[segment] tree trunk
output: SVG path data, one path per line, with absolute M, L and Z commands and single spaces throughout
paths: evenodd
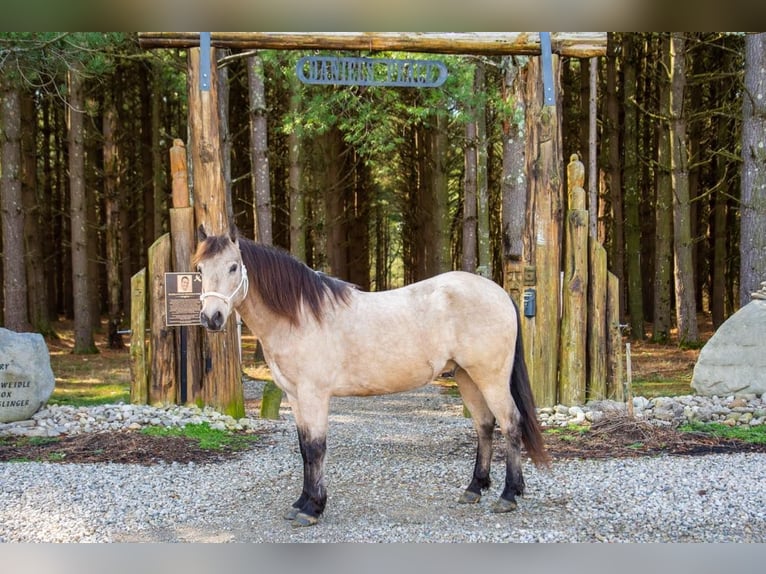
M 84 154 L 84 115 L 85 103 L 82 82 L 79 69 L 69 69 L 68 78 L 69 101 L 68 105 L 69 167 L 72 273 L 74 320 L 74 354 L 98 353 L 94 340 L 90 301 L 91 279 L 88 272 L 88 253 L 87 202 L 84 174 L 85 161 Z
M 161 85 L 161 70 L 158 64 L 152 64 L 151 71 L 151 83 L 152 87 L 151 100 L 151 125 L 150 129 L 152 142 L 151 150 L 152 156 L 152 185 L 154 220 L 154 238 L 162 235 L 167 228 L 168 208 L 167 199 L 166 168 L 163 159 L 163 146 L 161 142 L 163 138 L 161 127 L 162 101 L 163 93 Z
M 433 117 L 434 125 L 430 133 L 431 142 L 429 158 L 431 167 L 430 174 L 432 213 L 432 234 L 428 241 L 430 248 L 430 254 L 428 268 L 429 275 L 435 275 L 448 271 L 451 267 L 449 235 L 449 201 L 447 156 L 448 150 L 448 137 L 447 130 L 448 118 L 445 112 L 437 111 Z
M 22 123 L 25 127 L 21 134 L 22 194 L 25 215 L 24 222 L 24 232 L 25 238 L 29 317 L 32 329 L 44 335 L 54 334 L 48 308 L 48 294 L 45 261 L 49 254 L 43 252 L 43 245 L 47 245 L 44 234 L 49 228 L 50 219 L 41 217 L 41 212 L 50 201 L 38 191 L 37 176 L 37 112 L 32 92 L 25 91 L 21 96 L 21 105 Z
M 660 114 L 662 119 L 658 121 L 658 143 L 656 172 L 655 239 L 654 313 L 652 338 L 654 342 L 663 343 L 669 342 L 672 323 L 673 234 L 673 192 L 670 174 L 670 125 L 667 119 L 671 117 L 670 76 L 670 38 L 665 34 L 661 44 L 662 67 L 660 65 L 659 88 Z
M 728 194 L 719 188 L 714 193 L 712 200 L 711 234 L 712 252 L 709 270 L 710 278 L 710 308 L 713 327 L 717 329 L 726 319 L 727 290 L 731 288 L 732 281 L 727 278 L 732 277 L 727 273 L 730 262 L 728 241 L 727 224 L 728 202 Z M 713 120 L 717 134 L 716 138 L 717 142 L 725 142 L 729 140 L 733 131 L 731 118 L 720 115 Z M 717 154 L 713 159 L 715 180 L 719 182 L 730 181 L 729 171 L 730 161 Z M 716 83 L 715 89 L 718 102 L 722 99 L 721 95 L 730 90 L 730 78 L 721 78 Z M 733 52 L 726 51 L 723 56 L 722 69 L 727 70 L 732 68 Z
M 694 273 L 692 254 L 693 245 L 688 165 L 688 157 L 684 95 L 686 86 L 685 37 L 683 33 L 674 33 L 671 38 L 671 136 L 670 140 L 671 160 L 671 176 L 673 184 L 674 198 L 673 208 L 676 310 L 679 344 L 684 345 L 688 344 L 697 345 L 699 338 L 696 315 L 696 307 Z
M 509 113 L 502 121 L 502 176 L 501 183 L 502 205 L 502 233 L 504 268 L 504 286 L 519 306 L 522 302 L 524 255 L 529 256 L 529 250 L 524 243 L 526 223 L 527 188 L 525 126 L 526 102 L 525 98 L 526 82 L 526 58 L 522 63 L 515 58 L 508 57 L 503 60 L 504 75 L 503 82 L 503 97 Z
M 622 320 L 626 309 L 625 294 L 625 262 L 624 258 L 625 248 L 624 218 L 622 184 L 622 171 L 620 131 L 620 100 L 617 91 L 617 66 L 619 43 L 614 33 L 608 33 L 608 41 L 606 67 L 606 118 L 607 160 L 606 175 L 609 191 L 612 215 L 612 231 L 610 255 L 611 268 L 617 279 L 619 297 L 618 302 L 618 314 Z
M 486 115 L 486 100 L 482 97 L 476 109 L 476 149 L 477 167 L 476 171 L 477 181 L 476 187 L 477 191 L 477 237 L 478 257 L 477 272 L 488 279 L 493 277 L 490 235 L 489 196 L 488 181 L 488 149 Z M 474 88 L 474 94 L 484 94 L 486 90 L 485 81 L 485 71 L 484 64 L 480 61 L 475 65 Z
M 119 172 L 120 168 L 117 141 L 117 113 L 113 101 L 108 97 L 103 115 L 103 148 L 105 231 L 106 249 L 107 297 L 108 316 L 107 339 L 109 348 L 116 349 L 124 349 L 124 343 L 119 330 L 122 320 L 122 288 L 120 264 L 121 252 L 119 243 L 121 230 L 119 195 Z
M 306 256 L 305 199 L 302 184 L 301 150 L 302 146 L 301 138 L 296 129 L 292 129 L 287 137 L 289 170 L 288 175 L 290 220 L 290 252 L 301 261 L 307 261 Z M 301 112 L 301 85 L 295 76 L 291 75 L 289 81 L 289 114 L 296 116 Z
M 4 86 L 2 90 L 1 114 L 2 144 L 0 163 L 2 174 L 0 181 L 0 215 L 2 219 L 3 277 L 4 324 L 8 329 L 16 331 L 26 331 L 30 330 L 27 301 L 27 278 L 25 264 L 24 236 L 25 216 L 23 207 L 21 173 L 21 102 L 18 88 Z
M 766 281 L 766 146 L 762 145 L 766 138 L 766 75 L 762 72 L 766 66 L 766 33 L 746 34 L 745 41 L 745 87 L 743 99 L 741 194 L 740 279 L 739 303 L 741 307 L 750 302 L 752 293 L 760 290 L 762 281 Z
M 644 338 L 644 315 L 642 287 L 641 238 L 640 213 L 639 208 L 640 197 L 639 182 L 639 159 L 638 122 L 636 101 L 637 91 L 637 40 L 634 33 L 628 33 L 623 36 L 624 40 L 623 48 L 625 53 L 624 88 L 623 100 L 625 109 L 624 144 L 624 197 L 625 219 L 625 252 L 628 258 L 627 263 L 628 308 L 631 331 L 630 335 L 633 340 L 640 340 Z
M 357 156 L 353 170 L 354 176 L 353 199 L 345 210 L 351 219 L 349 223 L 348 262 L 348 280 L 364 291 L 368 291 L 370 287 L 369 242 L 369 228 L 370 176 L 367 167 L 362 159 Z
M 269 178 L 269 168 L 267 130 L 267 114 L 265 94 L 263 63 L 259 56 L 250 56 L 247 60 L 248 80 L 250 103 L 251 155 L 252 184 L 254 192 L 255 216 L 257 233 L 256 238 L 260 243 L 271 245 L 273 241 L 272 232 L 272 215 L 271 196 Z
M 466 141 L 464 187 L 463 214 L 462 269 L 472 273 L 476 271 L 477 265 L 477 212 L 478 156 L 477 125 L 475 119 L 471 118 L 466 125 L 465 132 Z
M 152 102 L 153 96 L 150 89 L 152 80 L 151 64 L 140 65 L 139 84 L 140 100 L 138 104 L 140 124 L 142 128 L 140 132 L 140 163 L 141 185 L 143 201 L 143 218 L 144 244 L 147 248 L 160 236 L 156 234 L 159 227 L 155 222 L 162 215 L 155 212 L 153 147 L 154 140 L 151 132 L 152 120 Z
M 325 226 L 327 238 L 326 252 L 329 269 L 331 274 L 344 279 L 348 279 L 348 263 L 346 253 L 347 244 L 346 237 L 347 225 L 345 213 L 345 204 L 346 184 L 343 176 L 345 172 L 343 165 L 345 161 L 344 146 L 341 131 L 337 127 L 333 127 L 321 137 L 324 141 L 324 186 Z
M 218 77 L 218 92 L 217 107 L 219 119 L 219 126 L 221 153 L 221 166 L 224 185 L 226 215 L 229 221 L 234 222 L 234 205 L 232 193 L 232 138 L 229 119 L 230 95 L 229 70 L 227 66 L 222 66 L 217 69 Z M 218 61 L 227 56 L 230 50 L 223 49 L 218 52 Z
M 375 247 L 376 251 L 375 260 L 375 290 L 380 291 L 388 289 L 389 285 L 389 268 L 388 261 L 389 257 L 390 235 L 388 224 L 388 207 L 382 202 L 375 203 Z

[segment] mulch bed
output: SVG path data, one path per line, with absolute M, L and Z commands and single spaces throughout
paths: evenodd
M 736 439 L 717 437 L 707 433 L 691 432 L 681 432 L 670 427 L 660 427 L 645 421 L 624 416 L 612 415 L 592 424 L 588 432 L 581 433 L 571 430 L 545 433 L 545 440 L 549 452 L 554 459 L 573 458 L 599 459 L 608 458 L 628 458 L 642 456 L 654 456 L 663 454 L 695 456 L 720 453 L 766 452 L 766 444 L 752 444 Z
M 156 437 L 137 432 L 108 432 L 59 437 L 50 439 L 0 438 L 0 461 L 45 461 L 61 463 L 130 463 L 148 465 L 166 462 L 205 464 L 223 461 L 239 456 L 243 451 L 234 449 L 212 450 L 201 448 L 196 440 L 180 437 Z M 657 427 L 646 422 L 622 416 L 613 416 L 593 424 L 586 433 L 570 429 L 549 431 L 544 434 L 548 451 L 553 459 L 581 458 L 586 459 L 624 458 L 665 454 L 694 456 L 717 453 L 766 452 L 766 444 L 750 444 L 739 440 L 722 438 L 700 433 L 683 433 L 671 428 Z M 249 443 L 248 450 L 268 443 L 267 439 Z
M 200 464 L 220 462 L 240 455 L 244 451 L 225 448 L 216 451 L 200 447 L 198 440 L 182 437 L 162 437 L 127 431 L 125 432 L 110 432 L 90 433 L 72 436 L 64 436 L 51 439 L 0 438 L 0 462 L 11 461 L 41 461 L 63 463 L 127 463 L 150 465 L 162 462 L 169 463 L 192 463 Z M 258 443 L 254 443 L 247 448 L 254 448 Z

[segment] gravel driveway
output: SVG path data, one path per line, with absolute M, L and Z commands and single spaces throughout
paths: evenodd
M 233 461 L 207 465 L 157 465 L 0 463 L 0 542 L 458 542 L 599 542 L 766 542 L 766 454 L 746 454 L 681 457 L 668 456 L 612 460 L 560 460 L 545 472 L 525 463 L 526 492 L 516 512 L 499 516 L 489 511 L 503 484 L 504 465 L 496 460 L 493 469 L 493 487 L 478 506 L 455 503 L 472 473 L 475 443 L 471 422 L 463 417 L 459 399 L 442 394 L 436 386 L 429 385 L 413 392 L 380 397 L 335 399 L 332 407 L 327 466 L 328 506 L 317 527 L 295 528 L 280 517 L 300 492 L 302 470 L 294 425 L 288 407 L 280 421 L 262 421 L 271 432 L 262 445 Z

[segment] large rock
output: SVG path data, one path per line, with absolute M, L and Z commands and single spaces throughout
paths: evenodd
M 0 327 L 0 423 L 4 423 L 28 419 L 44 405 L 53 391 L 55 384 L 54 376 L 50 364 L 48 349 L 42 336 L 36 333 L 17 333 Z
M 766 392 L 766 301 L 754 299 L 726 320 L 718 329 L 702 349 L 694 369 L 691 385 L 698 394 L 723 396 L 751 394 L 762 395 Z

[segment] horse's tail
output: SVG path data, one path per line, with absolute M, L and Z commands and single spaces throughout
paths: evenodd
M 514 301 L 517 319 L 517 331 L 514 362 L 510 382 L 511 395 L 521 415 L 520 422 L 522 439 L 525 449 L 536 466 L 549 466 L 550 458 L 546 450 L 539 422 L 537 418 L 536 408 L 532 392 L 527 368 L 524 356 L 520 314 Z

